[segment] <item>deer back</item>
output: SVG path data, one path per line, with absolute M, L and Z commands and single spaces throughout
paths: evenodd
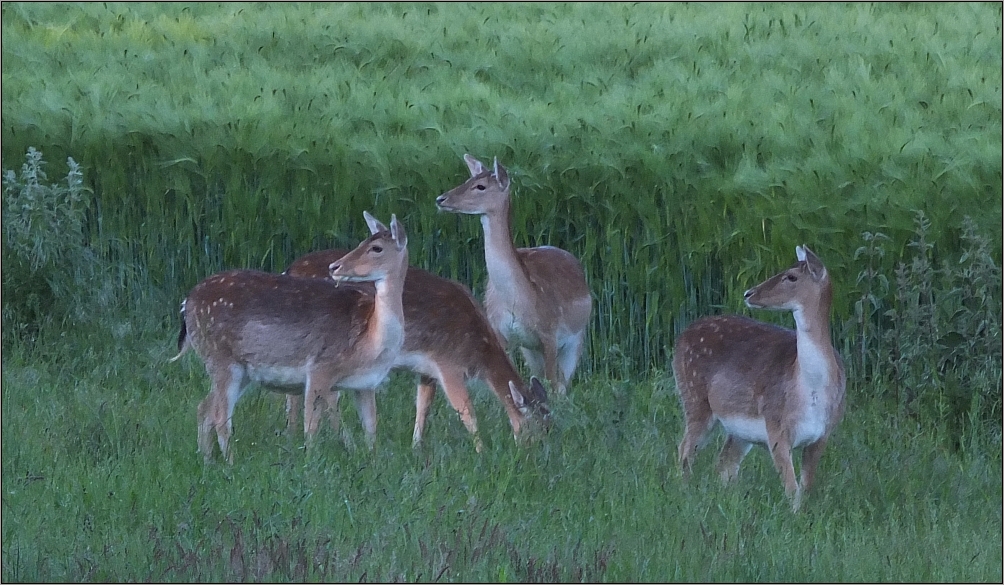
M 684 401 L 706 401 L 715 415 L 726 416 L 758 417 L 766 404 L 781 401 L 794 378 L 793 366 L 797 355 L 795 331 L 736 315 L 724 315 L 703 318 L 691 324 L 678 338 L 674 352 L 673 367 L 679 391 Z
M 515 376 L 514 380 L 520 379 L 491 328 L 482 308 L 464 285 L 415 267 L 408 267 L 402 297 L 404 316 L 405 338 L 402 351 L 426 353 L 430 358 L 463 365 L 470 376 L 481 376 L 492 370 Z M 298 258 L 285 270 L 286 275 L 326 279 L 329 265 L 347 252 L 338 248 L 309 253 Z
M 734 315 L 710 317 L 698 320 L 686 329 L 676 344 L 673 365 L 681 400 L 695 407 L 704 401 L 719 420 L 764 419 L 767 424 L 791 429 L 794 444 L 811 442 L 829 433 L 842 417 L 845 382 L 843 363 L 830 341 L 829 318 L 832 288 L 827 271 L 819 259 L 805 247 L 796 248 L 798 262 L 743 294 L 750 307 L 793 311 L 797 328 L 793 330 Z
M 532 302 L 536 313 L 541 316 L 542 320 L 569 331 L 578 331 L 584 329 L 588 324 L 591 312 L 591 293 L 586 282 L 585 272 L 580 261 L 567 251 L 553 246 L 541 246 L 532 248 L 520 248 L 516 250 L 528 280 L 534 289 L 533 294 L 518 295 L 512 302 Z M 485 305 L 489 304 L 487 295 Z
M 249 270 L 231 270 L 208 277 L 193 288 L 185 302 L 185 323 L 192 346 L 208 363 L 235 363 L 258 368 L 300 368 L 317 361 L 343 361 L 354 353 L 354 347 L 365 331 L 374 308 L 373 297 L 357 285 L 329 286 L 328 282 Z

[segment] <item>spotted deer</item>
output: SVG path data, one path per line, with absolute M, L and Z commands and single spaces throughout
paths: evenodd
M 544 388 L 537 378 L 531 378 L 529 386 L 524 383 L 498 340 L 478 303 L 464 285 L 415 267 L 409 267 L 405 279 L 402 298 L 404 315 L 405 340 L 395 365 L 421 374 L 416 394 L 416 415 L 413 436 L 413 447 L 421 444 L 428 411 L 434 396 L 437 381 L 468 430 L 475 438 L 477 452 L 482 450 L 476 418 L 466 385 L 468 379 L 481 379 L 493 390 L 507 412 L 514 436 L 518 438 L 529 421 L 533 427 L 546 426 L 550 416 Z M 314 252 L 296 259 L 283 273 L 299 277 L 326 278 L 328 265 L 346 254 L 345 250 L 332 249 Z M 287 413 L 289 429 L 296 425 L 300 396 L 287 395 Z
M 394 364 L 404 340 L 402 289 L 408 262 L 406 229 L 392 216 L 390 229 L 366 212 L 364 216 L 373 234 L 329 268 L 329 275 L 339 286 L 320 280 L 246 270 L 232 270 L 216 274 L 195 285 L 182 304 L 183 320 L 176 361 L 191 347 L 202 358 L 213 385 L 197 411 L 199 449 L 208 463 L 214 454 L 213 433 L 225 460 L 234 461 L 230 443 L 234 407 L 249 383 L 257 382 L 275 391 L 304 394 L 304 435 L 309 445 L 316 431 L 320 417 L 327 408 L 337 405 L 338 388 L 355 390 L 360 415 L 370 446 L 374 443 L 377 423 L 375 391 Z M 375 294 L 363 286 L 355 282 L 375 285 Z
M 485 255 L 488 278 L 485 296 L 485 307 L 490 323 L 504 344 L 520 348 L 528 367 L 534 375 L 544 376 L 558 393 L 565 394 L 580 357 L 591 311 L 591 296 L 580 261 L 567 251 L 551 246 L 516 248 L 513 242 L 510 209 L 510 180 L 506 169 L 496 161 L 490 170 L 468 153 L 463 156 L 471 176 L 466 182 L 436 198 L 437 206 L 441 210 L 464 214 L 480 215 L 485 239 Z
M 748 307 L 792 311 L 797 328 L 793 330 L 735 315 L 708 316 L 691 324 L 676 341 L 672 365 L 685 419 L 685 431 L 677 453 L 683 474 L 688 476 L 692 459 L 718 421 L 727 436 L 719 457 L 718 470 L 724 482 L 736 479 L 741 462 L 754 443 L 767 445 L 795 511 L 799 509 L 803 495 L 810 487 L 828 438 L 843 416 L 846 379 L 842 360 L 831 343 L 829 318 L 833 293 L 829 274 L 820 259 L 805 246 L 796 247 L 797 263 L 743 294 Z M 796 483 L 791 450 L 802 446 L 801 481 Z

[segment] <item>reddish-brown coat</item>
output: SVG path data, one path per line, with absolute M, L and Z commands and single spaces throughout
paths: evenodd
M 304 429 L 308 442 L 315 432 L 321 412 L 337 404 L 338 393 L 334 386 L 357 389 L 361 415 L 370 440 L 375 436 L 376 422 L 375 398 L 373 390 L 387 375 L 404 341 L 401 293 L 407 262 L 407 237 L 394 217 L 390 230 L 365 213 L 374 234 L 330 268 L 332 278 L 377 282 L 377 294 L 362 284 L 334 284 L 318 280 L 246 270 L 232 270 L 210 276 L 195 286 L 182 304 L 183 322 L 177 359 L 191 346 L 201 357 L 212 380 L 212 390 L 198 407 L 199 447 L 207 461 L 213 456 L 213 433 L 225 458 L 233 460 L 229 445 L 234 407 L 247 385 L 254 380 L 279 391 L 305 393 Z
M 437 198 L 437 206 L 443 210 L 459 213 L 480 215 L 485 235 L 485 252 L 488 280 L 485 296 L 485 309 L 493 328 L 505 344 L 520 348 L 532 373 L 546 377 L 557 392 L 564 394 L 580 358 L 591 313 L 591 296 L 581 262 L 567 251 L 551 246 L 516 248 L 512 238 L 510 206 L 510 182 L 506 169 L 496 161 L 491 170 L 469 155 L 464 156 L 472 178 Z
M 797 264 L 744 293 L 748 306 L 794 311 L 797 329 L 793 330 L 734 315 L 707 317 L 694 322 L 679 337 L 674 348 L 673 369 L 687 427 L 679 446 L 679 462 L 685 474 L 689 471 L 691 459 L 717 421 L 723 424 L 727 437 L 719 458 L 719 470 L 724 481 L 735 479 L 742 459 L 754 442 L 767 445 L 796 511 L 813 481 L 815 470 L 828 438 L 843 416 L 846 380 L 842 360 L 830 342 L 829 312 L 832 300 L 832 287 L 826 267 L 806 247 L 797 247 Z M 801 481 L 796 482 L 790 450 L 803 446 Z
M 416 417 L 413 443 L 418 445 L 423 435 L 426 417 L 434 393 L 435 381 L 439 381 L 450 402 L 470 432 L 477 436 L 477 422 L 466 386 L 467 379 L 482 379 L 492 388 L 505 408 L 515 435 L 519 435 L 521 428 L 530 416 L 544 418 L 549 416 L 544 390 L 535 379 L 528 385 L 524 383 L 496 337 L 483 311 L 466 287 L 459 283 L 410 266 L 406 275 L 402 297 L 404 316 L 405 340 L 397 364 L 422 374 L 416 397 Z M 295 260 L 284 273 L 300 277 L 327 278 L 326 267 L 344 254 L 344 250 L 332 249 L 309 253 Z M 297 408 L 291 403 L 287 411 L 296 413 Z M 510 383 L 514 385 L 515 393 L 509 387 Z

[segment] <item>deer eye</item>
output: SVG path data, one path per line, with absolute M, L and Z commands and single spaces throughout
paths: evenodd
M 479 184 L 475 187 L 478 191 L 482 191 L 486 190 L 486 186 L 482 184 Z
M 786 274 L 786 280 L 790 282 L 795 282 L 799 279 L 796 275 L 792 274 L 788 274 L 787 276 Z
M 371 247 L 371 251 L 375 252 L 376 253 L 382 253 L 383 251 L 383 247 L 378 245 L 375 245 Z

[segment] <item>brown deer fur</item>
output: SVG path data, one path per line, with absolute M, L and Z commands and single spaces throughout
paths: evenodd
M 581 263 L 570 252 L 550 246 L 515 248 L 512 237 L 510 207 L 510 182 L 506 169 L 496 161 L 491 170 L 469 155 L 464 155 L 472 178 L 437 198 L 438 209 L 459 213 L 480 215 L 485 237 L 485 252 L 488 280 L 485 296 L 485 309 L 492 326 L 505 344 L 520 347 L 527 364 L 535 375 L 546 377 L 557 392 L 564 394 L 580 358 L 591 311 L 591 296 Z
M 674 348 L 673 370 L 685 417 L 685 433 L 678 450 L 681 469 L 687 475 L 691 459 L 717 421 L 722 424 L 727 437 L 719 458 L 719 471 L 725 482 L 736 478 L 741 461 L 754 442 L 767 445 L 796 511 L 803 495 L 809 488 L 828 438 L 843 416 L 846 379 L 841 358 L 831 344 L 829 318 L 833 290 L 827 270 L 807 247 L 797 247 L 798 263 L 743 294 L 750 307 L 793 311 L 797 328 L 792 330 L 734 315 L 707 317 L 694 322 L 680 336 Z M 803 446 L 801 481 L 796 483 L 791 450 Z
M 339 281 L 371 281 L 377 286 L 375 295 L 361 285 L 337 285 L 319 280 L 235 269 L 211 276 L 196 285 L 182 304 L 183 322 L 178 358 L 191 346 L 203 361 L 212 381 L 212 390 L 198 407 L 199 448 L 208 462 L 213 453 L 213 432 L 225 459 L 233 461 L 229 443 L 234 407 L 249 382 L 258 382 L 270 388 L 288 392 L 304 392 L 305 401 L 304 433 L 309 442 L 316 430 L 320 413 L 338 401 L 335 386 L 357 390 L 361 418 L 371 443 L 376 431 L 375 389 L 389 373 L 404 340 L 401 292 L 408 259 L 404 229 L 393 217 L 390 230 L 365 213 L 374 234 L 330 268 L 331 277 Z
M 408 268 L 403 291 L 403 302 L 405 337 L 404 344 L 395 366 L 405 367 L 421 374 L 416 394 L 416 415 L 412 445 L 419 444 L 423 435 L 427 413 L 432 401 L 437 380 L 468 430 L 477 437 L 477 423 L 466 385 L 467 379 L 482 379 L 495 392 L 507 412 L 514 434 L 518 436 L 529 417 L 546 420 L 549 416 L 544 388 L 535 377 L 526 385 L 504 351 L 479 305 L 464 285 L 414 267 Z M 326 278 L 326 267 L 346 253 L 344 250 L 332 249 L 310 253 L 295 260 L 284 273 L 299 277 Z M 287 412 L 295 415 L 299 398 L 291 395 L 287 399 Z M 476 447 L 480 451 L 481 443 L 479 438 Z

